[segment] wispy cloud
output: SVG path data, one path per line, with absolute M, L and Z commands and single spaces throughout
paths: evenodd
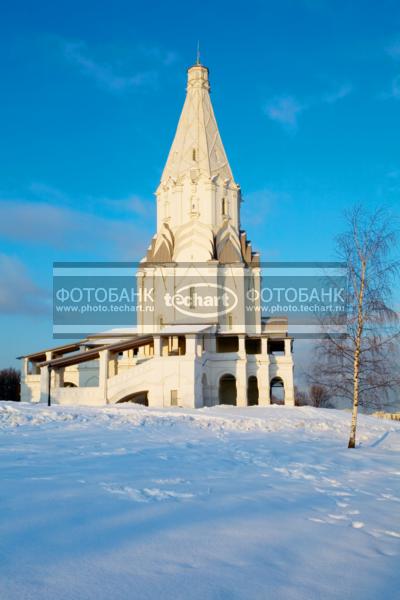
M 400 100 L 400 74 L 399 74 L 392 78 L 392 80 L 389 89 L 381 93 L 378 97 L 383 100 L 393 99 L 398 100 Z
M 97 199 L 97 203 L 105 206 L 114 213 L 124 213 L 147 219 L 151 217 L 155 208 L 154 204 L 151 204 L 148 200 L 136 195 L 132 195 L 122 199 L 104 198 Z
M 68 203 L 70 200 L 69 196 L 64 192 L 56 188 L 45 183 L 39 182 L 32 182 L 29 186 L 29 190 L 33 195 L 38 197 L 55 203 L 62 204 Z
M 392 58 L 396 60 L 400 60 L 400 38 L 398 38 L 385 48 L 388 55 Z
M 162 65 L 167 67 L 172 65 L 177 62 L 179 57 L 177 52 L 163 49 L 157 46 L 140 46 L 140 50 L 144 56 L 148 57 L 155 60 Z
M 353 90 L 353 86 L 349 84 L 343 84 L 336 89 L 318 96 L 304 100 L 300 100 L 291 95 L 286 95 L 276 96 L 265 105 L 264 110 L 265 114 L 272 120 L 278 122 L 286 131 L 294 133 L 298 127 L 299 119 L 300 115 L 304 112 L 319 105 L 328 104 L 333 104 L 341 100 L 350 94 Z
M 400 169 L 396 168 L 392 168 L 386 173 L 386 177 L 393 180 L 394 179 L 400 179 Z
M 78 68 L 83 74 L 93 79 L 102 87 L 107 90 L 115 93 L 122 92 L 145 86 L 154 86 L 157 81 L 157 73 L 155 69 L 140 71 L 133 74 L 122 74 L 119 70 L 116 65 L 97 61 L 92 57 L 86 44 L 82 41 L 71 41 L 61 40 L 61 46 L 63 54 L 67 61 Z
M 391 82 L 390 89 L 379 96 L 383 99 L 391 99 L 400 100 L 400 74 L 395 75 Z M 400 38 L 398 38 L 391 42 L 385 49 L 387 54 L 394 60 L 400 60 Z
M 5 314 L 24 314 L 35 315 L 48 313 L 50 309 L 51 296 L 50 292 L 42 289 L 36 284 L 23 263 L 17 258 L 1 253 L 0 254 L 0 278 L 1 282 L 0 291 L 0 313 Z
M 400 75 L 397 75 L 392 81 L 391 92 L 391 96 L 396 99 L 400 99 Z
M 270 119 L 279 123 L 287 129 L 293 131 L 297 129 L 298 123 L 298 118 L 301 113 L 307 106 L 301 104 L 292 96 L 282 96 L 273 98 L 265 107 L 265 112 Z
M 265 188 L 251 192 L 245 195 L 242 210 L 242 214 L 243 222 L 246 227 L 250 225 L 256 227 L 262 224 L 265 224 L 267 218 L 276 208 L 279 204 L 286 203 L 289 199 L 289 195 L 284 192 L 277 192 L 271 189 Z
M 95 207 L 100 207 L 105 208 L 112 213 L 124 213 L 148 219 L 154 210 L 154 203 L 135 194 L 130 195 L 125 198 L 96 197 L 89 195 L 77 197 L 72 197 L 61 190 L 55 187 L 42 182 L 32 182 L 28 187 L 29 192 L 33 195 L 34 199 L 47 203 L 52 204 L 69 206 L 74 208 L 78 200 L 81 207 L 86 207 L 86 210 Z
M 89 254 L 97 258 L 140 260 L 149 242 L 149 231 L 142 219 L 116 218 L 109 218 L 63 206 L 55 206 L 45 202 L 33 202 L 9 200 L 0 200 L 0 238 L 28 245 L 47 247 L 55 251 Z
M 349 84 L 344 84 L 335 90 L 329 93 L 323 95 L 320 100 L 321 103 L 333 104 L 349 95 L 353 90 L 353 86 Z M 316 103 L 318 104 L 318 100 Z

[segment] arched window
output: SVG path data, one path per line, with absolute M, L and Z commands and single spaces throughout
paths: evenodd
M 196 150 L 197 149 L 193 148 L 192 153 L 192 160 L 195 161 L 196 161 Z
M 227 211 L 226 198 L 224 198 L 226 197 L 222 198 L 222 216 L 226 216 L 227 215 Z

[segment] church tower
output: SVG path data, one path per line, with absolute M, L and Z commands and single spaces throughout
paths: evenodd
M 150 332 L 165 324 L 169 325 L 184 322 L 200 322 L 206 319 L 218 325 L 222 331 L 251 331 L 257 334 L 261 323 L 259 306 L 254 306 L 254 293 L 246 293 L 254 289 L 259 290 L 259 255 L 253 251 L 240 226 L 241 189 L 234 179 L 218 128 L 210 98 L 209 69 L 201 64 L 196 64 L 188 69 L 186 97 L 173 142 L 156 192 L 157 206 L 157 231 L 152 240 L 138 274 L 138 285 L 143 290 L 152 288 L 155 293 L 153 314 L 143 311 L 138 320 L 143 332 Z M 202 277 L 214 290 L 231 289 L 236 296 L 237 304 L 229 310 L 219 307 L 215 312 L 194 310 L 185 314 L 165 305 L 164 299 L 166 291 L 173 296 L 185 282 L 187 290 L 194 289 Z M 253 308 L 248 309 L 249 302 Z
M 219 132 L 211 102 L 208 68 L 196 63 L 188 71 L 187 93 L 175 136 L 156 192 L 157 212 L 157 229 L 136 273 L 137 325 L 125 331 L 118 328 L 88 337 L 74 344 L 35 353 L 24 357 L 22 392 L 24 398 L 48 403 L 101 405 L 122 402 L 135 402 L 154 407 L 183 406 L 193 408 L 223 404 L 245 406 L 258 404 L 265 406 L 274 401 L 294 405 L 292 341 L 288 335 L 287 318 L 275 316 L 262 318 L 260 303 L 260 267 L 258 254 L 253 252 L 240 223 L 241 190 L 232 173 Z M 274 397 L 279 389 L 282 397 Z

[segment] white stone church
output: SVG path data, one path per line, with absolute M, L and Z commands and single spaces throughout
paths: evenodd
M 220 137 L 211 102 L 208 69 L 199 63 L 188 69 L 187 94 L 175 136 L 157 191 L 157 231 L 136 273 L 137 286 L 142 292 L 142 305 L 152 298 L 152 311 L 141 305 L 136 327 L 114 329 L 91 335 L 80 341 L 24 355 L 21 399 L 25 401 L 77 405 L 99 405 L 134 402 L 154 407 L 178 406 L 195 408 L 223 404 L 242 406 L 274 403 L 294 404 L 292 340 L 288 335 L 286 317 L 262 318 L 258 294 L 261 286 L 259 254 L 254 252 L 240 225 L 241 189 L 235 181 Z

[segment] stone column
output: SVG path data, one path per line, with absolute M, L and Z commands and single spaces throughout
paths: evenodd
M 266 406 L 270 404 L 270 383 L 269 366 L 268 343 L 268 338 L 262 336 L 261 341 L 261 354 L 257 374 L 259 394 L 259 406 Z
M 205 347 L 207 352 L 212 353 L 216 353 L 216 335 L 212 334 L 214 335 L 206 335 L 205 342 Z
M 294 401 L 294 396 L 293 373 L 293 366 L 291 365 L 288 369 L 288 371 L 284 378 L 285 394 L 285 405 L 294 406 L 295 402 Z
M 28 375 L 29 365 L 29 360 L 26 356 L 23 360 L 23 369 L 22 374 L 23 372 L 23 376 L 24 380 Z
M 109 352 L 107 349 L 99 352 L 99 389 L 100 399 L 105 403 L 107 403 L 107 386 L 108 374 Z
M 109 355 L 108 366 L 108 377 L 112 377 L 118 374 L 118 353 L 114 353 L 116 354 L 111 355 L 111 358 Z
M 247 366 L 245 344 L 245 335 L 243 334 L 238 335 L 239 341 L 239 346 L 238 353 L 239 357 L 236 363 L 236 377 L 237 399 L 237 406 L 247 406 Z
M 194 335 L 186 335 L 186 355 L 189 356 L 195 356 L 196 354 L 196 336 Z
M 64 386 L 64 374 L 65 370 L 64 366 L 54 370 L 54 385 L 56 388 L 60 388 Z
M 203 341 L 201 336 L 197 336 L 196 339 L 195 343 L 196 349 L 196 355 L 197 357 L 201 357 L 203 353 Z
M 245 339 L 245 335 L 244 334 L 240 334 L 238 337 L 239 344 L 238 353 L 241 359 L 246 359 Z
M 294 406 L 294 395 L 293 372 L 293 361 L 291 349 L 291 345 L 292 341 L 291 338 L 285 338 L 284 342 L 285 344 L 285 363 L 286 361 L 285 370 L 284 380 L 285 398 L 285 405 Z
M 46 366 L 40 367 L 40 401 L 47 404 L 48 400 L 49 382 L 49 377 L 51 377 L 50 385 L 54 383 L 54 374 L 51 369 L 49 371 L 48 365 L 44 365 Z M 51 361 L 52 359 L 52 352 L 47 350 L 46 355 L 46 362 Z
M 160 357 L 161 355 L 161 339 L 159 335 L 155 335 L 154 338 L 154 357 Z
M 46 404 L 48 403 L 49 381 L 50 376 L 50 372 L 47 365 L 40 367 L 40 402 Z

